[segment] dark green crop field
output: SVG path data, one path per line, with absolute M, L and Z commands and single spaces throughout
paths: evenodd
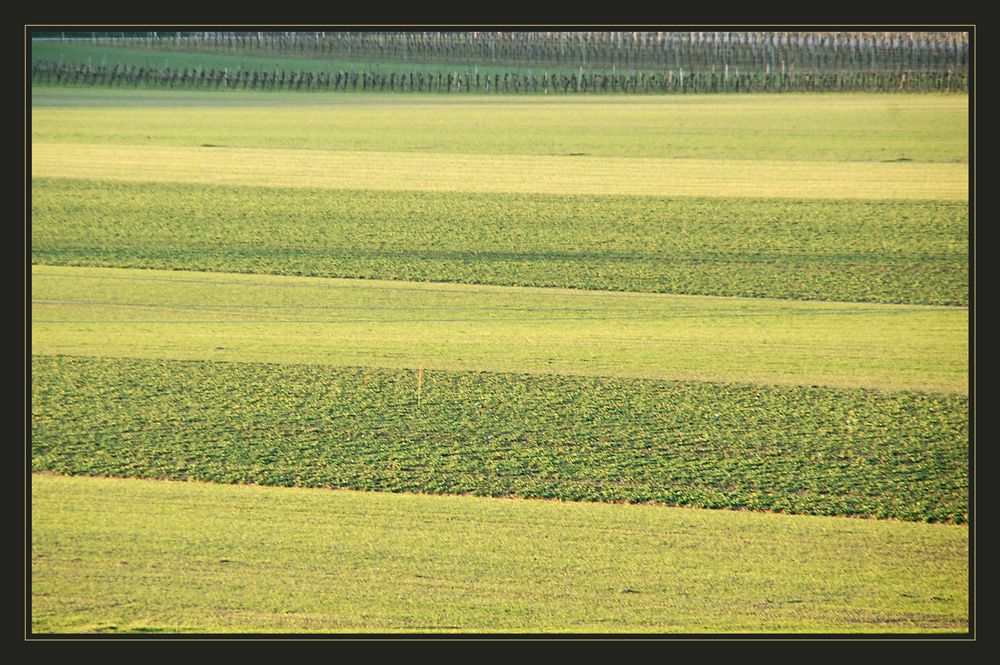
M 117 267 L 511 285 L 642 292 L 865 302 L 967 305 L 969 296 L 968 247 L 968 205 L 960 201 L 743 199 L 607 195 L 603 196 L 329 190 L 130 183 L 40 178 L 33 181 L 32 261 L 39 264 Z
M 36 357 L 32 437 L 33 470 L 73 474 L 191 480 L 227 483 L 639 503 L 965 523 L 968 518 L 968 398 L 918 393 L 771 387 L 556 376 L 374 370 L 292 365 Z

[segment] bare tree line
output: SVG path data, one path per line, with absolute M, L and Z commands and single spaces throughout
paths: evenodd
M 141 48 L 263 56 L 338 59 L 362 63 L 395 62 L 466 66 L 615 69 L 706 71 L 712 69 L 748 72 L 809 71 L 817 74 L 850 71 L 894 72 L 915 71 L 951 71 L 958 74 L 968 74 L 971 45 L 968 32 L 646 32 L 642 31 L 562 32 L 371 32 L 85 32 L 34 33 L 37 38 L 92 41 Z

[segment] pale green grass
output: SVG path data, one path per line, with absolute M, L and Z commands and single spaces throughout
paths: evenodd
M 33 475 L 31 627 L 34 633 L 635 633 L 968 633 L 968 527 L 633 506 L 329 491 Z
M 566 98 L 400 94 L 264 94 L 79 90 L 73 93 L 40 87 L 32 95 L 32 142 L 153 146 L 199 146 L 205 143 L 229 147 L 499 155 L 564 155 L 577 152 L 596 157 L 736 159 L 775 161 L 859 162 L 904 159 L 922 162 L 968 162 L 968 96 L 830 94 L 579 97 Z
M 932 391 L 968 394 L 968 310 L 964 308 L 697 297 L 527 288 L 114 269 L 32 266 L 32 352 L 38 354 L 322 364 L 345 366 L 433 368 L 506 372 L 531 372 Z
M 441 191 L 832 198 L 915 198 L 964 200 L 968 194 L 968 97 L 936 96 L 815 95 L 604 98 L 443 98 L 431 95 L 262 95 L 177 92 L 176 97 L 144 92 L 41 90 L 32 93 L 32 176 L 104 179 L 131 181 Z M 176 106 L 159 106 L 170 99 Z M 233 100 L 219 108 L 220 99 Z

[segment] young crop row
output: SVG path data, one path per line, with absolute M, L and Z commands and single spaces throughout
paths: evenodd
M 929 394 L 667 382 L 644 380 L 402 370 L 340 369 L 333 367 L 34 356 L 32 360 L 32 471 L 287 486 L 638 503 L 964 523 L 968 517 L 968 397 Z
M 563 196 L 357 191 L 114 183 L 35 178 L 32 199 L 32 262 L 36 264 L 207 270 L 222 272 L 413 280 L 686 294 L 896 303 L 967 305 L 969 300 L 968 232 L 967 203 L 943 201 L 815 201 L 605 196 Z
M 177 68 L 133 65 L 35 61 L 32 65 L 31 80 L 34 85 L 75 85 L 140 88 L 194 89 L 198 90 L 412 92 L 569 94 L 574 93 L 633 93 L 646 94 L 796 92 L 969 92 L 969 76 L 949 70 L 853 71 L 773 70 L 753 71 L 713 67 L 703 70 L 679 69 L 653 73 L 605 71 L 553 72 L 485 71 L 473 70 L 446 72 L 405 67 L 392 71 L 358 69 L 327 71 L 244 68 L 187 67 Z

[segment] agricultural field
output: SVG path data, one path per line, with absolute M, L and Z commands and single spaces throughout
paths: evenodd
M 971 432 L 968 96 L 959 95 L 823 95 L 569 98 L 165 91 L 35 86 L 31 94 L 31 340 L 32 630 L 41 633 L 339 633 L 969 633 Z

